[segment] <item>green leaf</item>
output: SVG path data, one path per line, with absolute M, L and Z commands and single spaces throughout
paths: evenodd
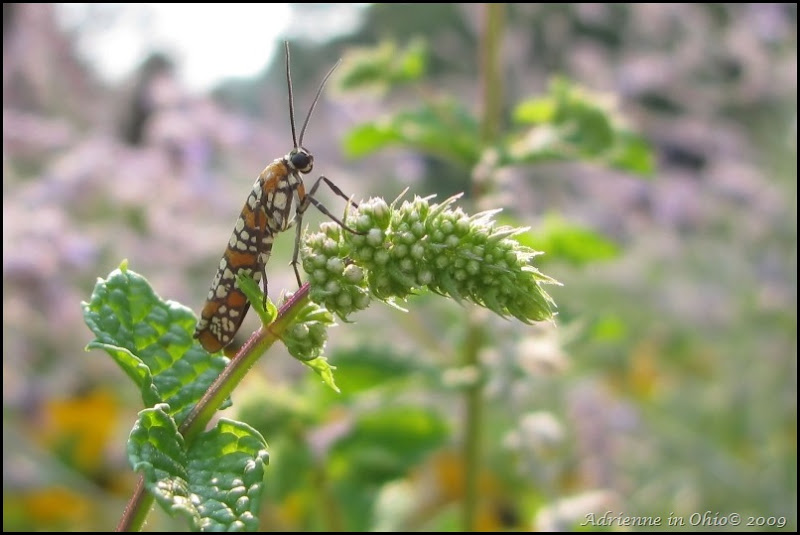
M 379 122 L 366 123 L 353 128 L 347 135 L 344 141 L 344 150 L 347 156 L 351 158 L 358 158 L 366 156 L 391 145 L 399 145 L 404 142 L 403 138 L 398 131 L 391 119 Z
M 277 432 L 275 438 L 270 440 L 270 450 L 273 458 L 281 460 L 270 465 L 268 484 L 266 490 L 268 503 L 277 503 L 288 499 L 292 501 L 304 495 L 305 508 L 313 509 L 319 500 L 318 488 L 315 484 L 318 480 L 320 467 L 319 462 L 319 450 L 311 450 L 311 445 L 305 434 L 309 431 L 305 426 L 299 425 L 296 420 Z M 308 530 L 312 519 L 308 518 L 302 522 L 299 518 L 295 527 L 301 530 Z M 295 514 L 303 512 L 295 509 Z
M 403 475 L 412 466 L 418 464 L 422 457 L 440 446 L 448 437 L 448 427 L 440 415 L 428 408 L 412 406 L 395 406 L 381 408 L 369 413 L 360 415 L 349 434 L 341 439 L 334 447 L 331 456 L 331 464 L 334 472 L 341 472 L 339 476 L 371 484 L 380 484 Z
M 340 390 L 335 383 L 333 371 L 337 368 L 330 364 L 325 357 L 318 357 L 309 361 L 299 360 L 304 364 L 310 368 L 316 373 L 317 373 L 325 384 L 339 394 Z
M 629 130 L 619 116 L 607 95 L 591 92 L 563 78 L 555 78 L 550 86 L 548 95 L 523 101 L 514 109 L 513 116 L 516 123 L 530 127 L 517 132 L 498 146 L 501 157 L 499 163 L 503 165 L 530 164 L 551 160 L 562 161 L 584 160 L 597 162 L 629 172 L 644 176 L 652 175 L 655 165 L 653 151 L 646 141 Z
M 542 124 L 552 122 L 556 115 L 557 110 L 556 103 L 550 97 L 534 98 L 524 102 L 517 106 L 513 113 L 515 121 L 526 124 Z
M 345 57 L 342 66 L 337 74 L 336 82 L 340 90 L 369 89 L 384 91 L 393 86 L 418 80 L 424 75 L 427 63 L 427 49 L 424 40 L 412 40 L 404 49 L 398 49 L 396 43 L 389 41 L 385 41 L 374 47 L 351 50 Z
M 613 259 L 621 253 L 618 245 L 601 234 L 593 230 L 570 223 L 557 215 L 551 214 L 546 217 L 541 227 L 534 232 L 527 232 L 513 237 L 521 244 L 536 250 L 547 251 L 547 254 L 537 258 L 540 264 L 549 261 L 564 261 L 581 266 L 593 261 Z
M 459 103 L 448 100 L 444 100 L 431 103 L 426 103 L 416 110 L 403 112 L 382 120 L 364 124 L 353 129 L 346 137 L 344 143 L 344 151 L 350 158 L 360 158 L 392 145 L 414 150 L 449 160 L 469 168 L 473 167 L 479 160 L 481 149 L 478 124 L 470 112 Z
M 610 157 L 611 164 L 616 168 L 641 175 L 649 177 L 653 175 L 656 169 L 656 158 L 651 146 L 643 139 L 639 136 L 631 132 L 619 132 L 618 139 L 615 148 Z
M 250 386 L 243 395 L 237 398 L 237 414 L 240 419 L 247 422 L 266 436 L 271 436 L 272 452 L 276 447 L 274 438 L 286 433 L 288 429 L 294 429 L 314 424 L 327 413 L 320 412 L 316 398 L 294 387 L 290 388 L 284 385 L 277 385 L 262 378 L 253 378 L 250 382 Z M 307 374 L 310 380 L 317 381 L 311 375 Z
M 339 371 L 338 383 L 345 395 L 351 396 L 361 392 L 400 382 L 411 377 L 417 377 L 421 374 L 432 377 L 438 374 L 438 368 L 432 365 L 428 366 L 414 359 L 409 355 L 403 355 L 396 353 L 388 347 L 382 349 L 365 347 L 361 347 L 345 351 L 337 351 L 333 357 Z
M 251 275 L 240 271 L 237 275 L 237 284 L 249 301 L 253 308 L 259 316 L 263 325 L 269 325 L 277 316 L 277 309 L 273 302 L 262 292 L 260 288 Z M 266 307 L 263 305 L 266 301 Z
M 500 144 L 499 148 L 488 148 L 484 159 L 491 162 L 495 160 L 495 154 L 500 155 L 495 165 L 500 166 L 507 165 L 534 164 L 551 161 L 566 161 L 574 158 L 571 147 L 566 144 L 559 129 L 552 125 L 540 125 L 512 135 Z
M 611 149 L 615 141 L 615 134 L 611 122 L 611 117 L 603 110 L 586 103 L 577 103 L 563 110 L 560 124 L 562 131 L 562 136 L 565 141 L 575 147 L 582 156 L 587 157 L 598 156 Z
M 191 408 L 228 363 L 228 359 L 222 356 L 211 356 L 192 338 L 196 320 L 191 310 L 173 301 L 163 301 L 153 290 L 143 277 L 132 271 L 123 263 L 120 268 L 112 272 L 106 280 L 98 280 L 89 303 L 83 303 L 84 320 L 97 338 L 87 345 L 87 350 L 97 348 L 105 350 L 134 382 L 141 391 L 144 404 L 149 408 L 160 402 L 168 403 L 177 422 L 181 422 Z
M 167 405 L 159 404 L 155 408 L 142 410 L 129 438 L 128 449 L 129 459 L 135 471 L 143 472 L 146 489 L 153 494 L 159 504 L 172 515 L 179 514 L 187 518 L 194 530 L 211 531 L 256 531 L 258 527 L 257 513 L 261 503 L 264 469 L 269 459 L 264 439 L 257 431 L 242 423 L 221 419 L 212 430 L 198 435 L 188 450 Z

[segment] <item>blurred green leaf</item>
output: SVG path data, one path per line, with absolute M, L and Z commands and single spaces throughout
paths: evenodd
M 514 238 L 522 244 L 535 250 L 548 252 L 537 258 L 538 263 L 557 260 L 571 263 L 575 265 L 581 266 L 593 261 L 606 260 L 617 257 L 620 253 L 620 249 L 617 244 L 595 231 L 568 222 L 558 215 L 552 214 L 546 217 L 542 225 L 533 232 L 518 234 Z
M 318 455 L 310 449 L 307 441 L 298 433 L 286 432 L 285 428 L 282 433 L 277 433 L 274 439 L 270 438 L 270 450 L 272 458 L 281 460 L 270 465 L 268 484 L 266 488 L 267 502 L 271 504 L 279 502 L 294 494 L 295 500 L 300 495 L 305 494 L 309 503 L 308 508 L 313 509 L 314 500 L 318 498 L 314 479 L 321 467 Z M 297 528 L 305 529 L 304 524 L 300 524 Z
M 513 118 L 519 124 L 532 126 L 513 135 L 499 147 L 504 157 L 500 164 L 530 164 L 550 160 L 561 160 L 565 161 L 584 160 L 597 161 L 625 171 L 645 176 L 650 176 L 654 172 L 655 161 L 652 150 L 644 140 L 625 127 L 607 96 L 593 93 L 563 78 L 556 78 L 550 85 L 548 96 L 533 98 L 522 102 L 514 109 Z
M 346 137 L 344 143 L 344 150 L 348 157 L 360 158 L 391 146 L 397 146 L 444 158 L 471 169 L 476 164 L 480 155 L 479 131 L 477 122 L 470 112 L 459 103 L 451 100 L 441 100 L 433 103 L 425 103 L 417 110 L 401 112 L 385 119 L 364 124 L 354 128 Z
M 410 406 L 383 407 L 359 416 L 352 428 L 351 432 L 335 445 L 332 452 L 331 461 L 334 472 L 341 471 L 348 479 L 368 483 L 379 484 L 400 476 L 412 466 L 419 462 L 423 456 L 441 445 L 448 435 L 448 428 L 442 417 L 429 408 Z
M 372 531 L 373 515 L 375 501 L 377 497 L 375 488 L 371 486 L 367 486 L 363 485 L 358 482 L 344 481 L 336 485 L 336 493 L 343 496 L 341 501 L 342 509 L 347 517 L 348 521 L 348 525 L 352 526 L 353 532 L 368 532 Z M 370 511 L 370 515 L 365 515 L 363 511 Z
M 289 429 L 304 428 L 317 422 L 322 415 L 318 409 L 316 399 L 298 389 L 276 384 L 254 376 L 250 381 L 250 387 L 244 390 L 246 394 L 237 403 L 237 411 L 240 419 L 246 421 L 259 431 L 265 436 L 270 436 L 273 447 L 274 438 Z M 318 382 L 315 378 L 311 378 L 314 382 Z
M 153 408 L 142 410 L 131 434 L 128 446 L 129 458 L 134 470 L 144 473 L 146 488 L 169 514 L 180 514 L 189 520 L 194 530 L 211 531 L 255 531 L 258 527 L 257 513 L 261 503 L 264 469 L 269 459 L 264 439 L 258 432 L 245 424 L 222 419 L 210 431 L 200 434 L 187 450 L 168 406 L 160 404 Z
M 151 407 L 160 402 L 168 403 L 176 421 L 181 422 L 185 416 L 227 364 L 229 360 L 222 356 L 210 356 L 193 338 L 196 318 L 191 310 L 173 301 L 163 301 L 152 289 L 146 279 L 127 268 L 124 261 L 119 269 L 112 272 L 106 280 L 98 280 L 89 303 L 83 303 L 84 320 L 97 338 L 86 347 L 103 349 L 111 356 L 140 389 L 145 406 Z
M 592 338 L 599 342 L 616 342 L 624 339 L 628 332 L 628 326 L 624 323 L 623 319 L 616 315 L 609 315 L 604 317 L 600 317 L 593 327 L 591 331 Z
M 541 97 L 539 98 L 530 99 L 519 104 L 514 111 L 514 117 L 517 122 L 527 124 L 545 124 L 553 121 L 557 112 L 557 106 L 551 97 Z
M 418 39 L 411 41 L 405 48 L 399 49 L 395 42 L 385 41 L 374 47 L 350 50 L 345 57 L 343 63 L 336 77 L 337 86 L 342 90 L 369 89 L 387 90 L 393 86 L 418 80 L 424 75 L 427 63 L 427 47 L 424 40 Z
M 353 396 L 365 391 L 386 386 L 391 383 L 397 383 L 411 376 L 417 376 L 421 373 L 438 376 L 438 369 L 432 366 L 427 366 L 414 359 L 409 355 L 401 355 L 396 353 L 388 347 L 382 349 L 366 347 L 360 347 L 345 351 L 339 351 L 332 357 L 340 371 L 339 376 L 339 383 L 344 396 Z
M 572 107 L 562 109 L 563 117 L 556 117 L 556 122 L 561 128 L 564 140 L 579 150 L 581 156 L 588 157 L 599 156 L 603 153 L 610 150 L 614 142 L 614 133 L 611 123 L 611 119 L 605 111 L 585 103 L 575 103 Z
M 656 159 L 652 148 L 646 141 L 636 134 L 629 132 L 620 132 L 617 137 L 617 143 L 610 157 L 612 165 L 617 168 L 645 176 L 652 176 L 656 168 Z

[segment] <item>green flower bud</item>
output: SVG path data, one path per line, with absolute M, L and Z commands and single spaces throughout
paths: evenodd
M 364 280 L 364 273 L 363 269 L 358 266 L 354 264 L 350 264 L 345 267 L 343 274 L 345 279 L 349 282 L 354 284 L 358 284 Z
M 345 266 L 343 259 L 334 257 L 329 259 L 326 264 L 326 269 L 330 272 L 336 274 L 340 274 L 343 270 Z

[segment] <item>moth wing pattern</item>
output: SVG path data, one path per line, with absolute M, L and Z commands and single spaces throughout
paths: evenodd
M 275 234 L 284 230 L 291 224 L 290 213 L 294 192 L 300 182 L 296 179 L 283 159 L 278 159 L 266 167 L 258 177 L 237 220 L 213 280 L 194 335 L 208 352 L 217 352 L 231 342 L 249 309 L 250 303 L 238 285 L 237 276 L 241 273 L 249 275 L 258 283 L 265 274 L 265 268 L 271 254 Z
M 206 350 L 213 353 L 229 344 L 240 327 L 250 304 L 238 285 L 237 278 L 238 274 L 248 274 L 257 282 L 263 278 L 265 295 L 267 291 L 266 265 L 271 253 L 275 235 L 286 230 L 295 222 L 297 226 L 292 264 L 299 284 L 300 276 L 297 266 L 298 249 L 303 212 L 312 204 L 341 225 L 345 226 L 312 196 L 323 179 L 341 198 L 349 199 L 325 177 L 320 177 L 307 195 L 300 174 L 309 174 L 313 168 L 313 155 L 302 144 L 309 121 L 326 83 L 341 60 L 330 69 L 321 82 L 298 135 L 294 118 L 294 102 L 290 69 L 289 43 L 285 42 L 286 75 L 289 100 L 289 119 L 294 147 L 286 156 L 275 160 L 262 171 L 248 196 L 218 267 L 195 330 L 194 336 Z M 293 218 L 291 212 L 292 204 L 297 195 L 297 208 Z

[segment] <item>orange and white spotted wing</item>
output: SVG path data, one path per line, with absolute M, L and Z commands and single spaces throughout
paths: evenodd
M 312 157 L 303 149 L 295 149 L 285 157 L 275 160 L 262 171 L 249 195 L 235 226 L 212 283 L 194 335 L 206 350 L 213 353 L 229 344 L 238 330 L 249 308 L 250 304 L 236 281 L 238 273 L 248 274 L 257 282 L 264 276 L 264 291 L 267 291 L 265 267 L 271 253 L 274 236 L 288 228 L 292 220 L 290 214 L 294 195 L 297 194 L 301 203 L 305 196 L 303 184 L 295 163 L 299 161 L 302 172 L 310 171 Z

